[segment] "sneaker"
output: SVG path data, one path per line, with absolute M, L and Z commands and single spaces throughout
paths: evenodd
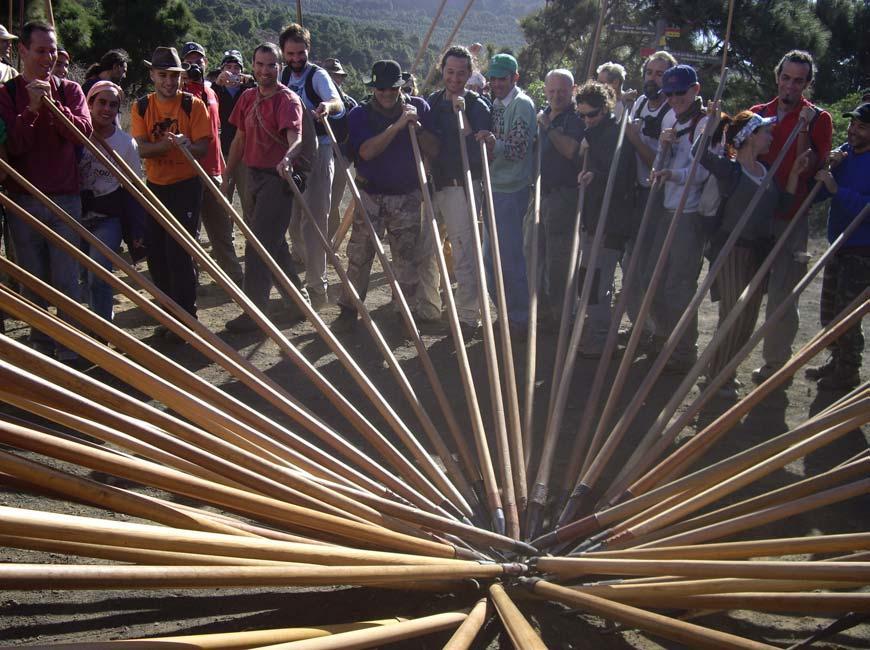
M 330 327 L 334 334 L 340 334 L 350 332 L 355 328 L 357 319 L 357 313 L 353 310 L 343 307 L 342 307 L 338 317 L 333 321 Z
M 760 384 L 768 379 L 780 369 L 778 367 L 768 364 L 762 366 L 753 370 L 750 377 L 755 384 Z
M 820 365 L 807 368 L 804 373 L 806 378 L 813 381 L 817 381 L 822 378 L 830 375 L 834 373 L 837 367 L 836 356 L 831 355 L 827 361 Z
M 258 329 L 258 326 L 254 319 L 245 312 L 237 317 L 226 322 L 225 325 L 225 329 L 230 332 L 239 333 L 249 332 Z
M 859 368 L 855 366 L 846 366 L 842 364 L 838 364 L 834 370 L 829 374 L 820 378 L 817 382 L 819 390 L 842 391 L 850 390 L 859 386 L 861 382 Z

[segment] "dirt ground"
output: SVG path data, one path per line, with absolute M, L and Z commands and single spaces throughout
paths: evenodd
M 10 645 L 102 640 L 304 626 L 400 616 L 413 617 L 468 607 L 481 595 L 474 588 L 452 594 L 348 588 L 165 590 L 158 591 L 0 592 L 0 641 Z M 222 325 L 240 311 L 207 276 L 200 276 L 199 318 L 355 443 L 363 444 L 325 399 L 288 360 L 281 357 L 275 344 L 254 334 L 242 335 L 226 333 Z M 554 648 L 677 648 L 682 646 L 554 605 L 522 599 L 520 606 L 540 631 L 547 646 Z M 838 396 L 820 392 L 799 373 L 790 387 L 768 398 L 711 451 L 705 462 L 724 457 L 793 427 L 832 402 Z M 773 615 L 749 611 L 694 613 L 689 618 L 704 625 L 782 647 L 797 643 L 832 622 L 828 617 Z M 746 532 L 740 539 L 867 531 L 870 518 L 870 500 L 863 497 Z M 254 404 L 261 404 L 247 389 L 187 346 L 169 343 L 153 335 L 154 325 L 126 299 L 118 297 L 116 323 L 225 390 Z M 412 344 L 403 339 L 397 318 L 389 305 L 390 291 L 381 269 L 376 266 L 367 303 L 411 380 L 440 427 L 444 425 Z M 736 501 L 833 467 L 868 446 L 866 432 L 858 431 L 732 496 Z M 305 322 L 283 328 L 287 336 L 317 368 L 376 423 L 383 423 L 341 365 Z M 363 328 L 340 338 L 407 423 L 417 424 Z M 424 338 L 462 425 L 468 423 L 451 338 L 441 335 Z M 579 361 L 565 424 L 555 475 L 560 475 L 595 367 L 595 361 Z M 664 376 L 658 382 L 612 466 L 618 466 L 676 388 L 681 377 Z M 0 488 L 0 504 L 100 517 L 127 518 L 84 506 Z M 554 355 L 555 335 L 544 335 L 539 343 L 537 431 L 543 431 L 542 417 Z M 802 322 L 798 345 L 818 331 L 818 278 L 801 299 Z M 863 623 L 813 646 L 830 648 L 870 648 L 870 625 Z M 487 423 L 486 380 L 482 342 L 475 340 L 467 345 Z M 3 562 L 68 562 L 66 557 L 55 554 L 1 548 Z M 510 642 L 498 622 L 490 622 L 475 648 L 510 647 Z M 650 365 L 642 359 L 635 362 L 622 395 L 628 401 Z M 716 326 L 716 308 L 705 300 L 700 321 L 702 345 Z M 682 439 L 712 420 L 730 404 L 715 400 Z M 446 632 L 392 647 L 437 648 L 450 636 Z M 760 364 L 758 350 L 740 367 L 741 395 L 748 393 L 750 370 Z M 331 275 L 331 304 L 320 312 L 328 323 L 336 316 L 337 277 Z M 25 325 L 10 321 L 6 329 L 14 338 L 27 334 Z M 525 346 L 515 348 L 518 373 L 524 366 Z M 95 368 L 88 372 L 117 386 L 118 380 Z M 824 242 L 814 241 L 812 251 L 817 257 Z M 130 485 L 148 494 L 161 494 L 155 490 Z M 866 360 L 861 375 L 869 376 Z

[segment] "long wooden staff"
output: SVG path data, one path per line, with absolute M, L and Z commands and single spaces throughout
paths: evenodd
M 585 79 L 591 79 L 594 69 L 602 30 L 608 7 L 608 0 L 600 0 L 599 7 L 599 13 L 592 41 L 592 45 L 589 51 Z
M 476 441 L 485 441 L 485 434 L 476 391 L 471 371 L 454 296 L 450 288 L 451 283 L 447 266 L 444 256 L 440 233 L 430 192 L 428 180 L 416 132 L 413 126 L 409 126 L 409 134 L 415 158 L 418 180 L 421 190 L 427 223 L 434 243 L 434 253 L 442 283 L 445 288 L 444 294 L 447 302 L 449 323 L 457 354 L 457 359 L 471 421 Z M 474 469 L 472 476 L 483 476 L 482 483 L 490 509 L 497 506 L 491 495 L 498 491 L 491 456 L 487 452 L 479 457 L 480 467 L 475 467 L 468 445 L 463 445 L 463 457 L 467 456 L 467 468 L 470 473 Z
M 824 266 L 837 252 L 870 212 L 870 205 L 864 207 L 846 229 L 830 246 L 814 265 L 795 286 L 789 294 L 764 323 L 749 339 L 704 391 L 707 392 L 715 391 L 723 383 L 725 379 L 748 355 L 761 339 L 771 331 L 791 304 L 797 301 L 803 291 Z M 685 424 L 681 417 L 659 440 L 653 451 L 653 459 L 657 458 L 666 442 L 670 442 L 670 432 L 674 430 L 680 431 Z M 769 380 L 780 381 L 788 374 L 784 373 L 773 376 Z M 791 365 L 789 371 L 794 372 L 808 357 L 800 363 Z M 748 289 L 755 289 L 751 284 L 740 298 L 749 296 Z M 692 404 L 690 410 L 703 398 L 703 393 Z M 638 481 L 631 488 L 633 494 L 636 488 L 640 492 Z M 678 423 L 681 429 L 675 429 Z
M 563 474 L 562 483 L 554 498 L 554 512 L 559 512 L 558 525 L 563 526 L 574 518 L 579 501 L 575 499 L 569 502 L 568 497 L 584 462 L 584 451 L 589 447 L 585 459 L 596 453 L 597 448 L 589 443 L 589 437 L 598 409 L 599 400 L 606 383 L 606 378 L 618 340 L 619 327 L 627 307 L 630 287 L 639 280 L 636 276 L 641 255 L 639 251 L 630 256 L 628 266 L 624 271 L 621 289 L 614 307 L 610 327 L 605 344 L 581 417 L 580 424 L 569 457 L 567 469 Z M 647 231 L 651 223 L 655 205 L 664 183 L 660 178 L 654 177 L 651 183 L 649 193 L 635 239 L 638 248 L 645 244 Z M 651 174 L 657 170 L 654 164 Z
M 499 616 L 510 638 L 514 648 L 525 650 L 546 650 L 547 646 L 543 642 L 541 638 L 505 591 L 502 585 L 498 583 L 494 583 L 489 586 L 488 593 Z
M 490 306 L 478 219 L 478 210 L 473 177 L 471 172 L 466 139 L 467 117 L 463 109 L 457 113 L 458 136 L 472 241 L 472 249 L 474 257 L 486 363 L 495 422 L 504 425 L 503 407 L 499 419 L 494 394 L 501 391 Z M 492 464 L 488 441 L 480 416 L 479 406 L 471 415 L 478 458 L 482 464 Z M 485 486 L 496 531 L 505 532 L 505 514 L 501 492 L 491 483 Z M 516 512 L 515 501 L 505 502 L 505 507 Z M 471 381 L 469 395 L 477 396 Z M 466 352 L 457 350 L 457 354 L 462 355 L 467 359 Z
M 820 414 L 789 431 L 700 470 L 629 500 L 608 508 L 566 525 L 534 541 L 535 545 L 542 548 L 550 548 L 557 543 L 566 543 L 606 528 L 597 536 L 602 539 L 612 536 L 620 527 L 607 528 L 618 522 L 642 521 L 647 512 L 661 512 L 660 504 L 678 502 L 684 494 L 698 492 L 752 466 L 761 460 L 781 451 L 814 434 L 833 426 L 847 418 L 859 416 L 866 407 L 866 397 L 864 403 L 857 403 Z M 594 537 L 591 541 L 600 541 Z
M 441 57 L 451 45 L 471 8 L 474 3 L 474 0 L 468 0 L 452 31 L 451 31 L 442 47 Z M 422 87 L 427 87 L 431 86 L 434 77 L 439 68 L 440 58 L 431 68 Z
M 417 582 L 490 578 L 506 575 L 509 571 L 502 565 L 484 565 L 473 563 L 461 566 L 418 565 L 396 566 L 238 567 L 216 566 L 212 567 L 64 565 L 14 564 L 0 564 L 0 585 L 9 590 L 72 589 L 88 590 L 101 589 L 212 589 L 219 587 L 314 586 L 343 585 L 374 586 L 412 584 Z
M 578 349 L 585 326 L 586 315 L 592 292 L 600 253 L 604 243 L 604 238 L 610 211 L 610 205 L 615 185 L 616 177 L 623 146 L 625 129 L 632 111 L 626 106 L 620 125 L 598 218 L 588 259 L 579 260 L 586 270 L 584 277 L 567 351 L 562 364 L 562 373 L 558 381 L 552 388 L 556 395 L 547 424 L 543 447 L 530 502 L 527 531 L 530 538 L 537 534 L 548 495 L 550 476 L 566 405 L 570 391 Z
M 117 179 L 137 200 L 144 201 L 143 206 L 197 262 L 201 268 L 206 268 L 215 280 L 261 327 L 266 329 L 279 347 L 297 366 L 330 400 L 336 408 L 355 428 L 362 436 L 390 460 L 403 477 L 437 503 L 451 504 L 426 477 L 400 453 L 348 399 L 314 367 L 286 337 L 249 299 L 202 249 L 196 240 L 187 233 L 167 209 L 155 210 L 155 206 L 163 206 L 152 194 L 154 204 L 142 198 L 142 191 L 151 192 L 138 177 L 120 174 Z M 87 137 L 51 102 L 45 102 L 52 112 L 89 151 L 110 171 L 116 169 L 99 148 Z
M 376 254 L 399 306 L 399 310 L 405 324 L 406 329 L 411 336 L 419 359 L 453 438 L 458 439 L 462 437 L 461 430 L 455 416 L 455 410 L 447 396 L 440 378 L 425 344 L 416 325 L 415 320 L 391 263 L 387 256 L 361 195 L 356 181 L 340 151 L 338 143 L 331 126 L 326 119 L 322 123 L 329 136 L 335 159 L 343 171 L 360 215 L 370 233 Z
M 765 176 L 727 239 L 677 324 L 669 334 L 666 342 L 638 390 L 639 400 L 633 400 L 628 410 L 622 417 L 627 419 L 626 427 L 630 426 L 640 409 L 640 404 L 650 392 L 682 335 L 719 273 L 761 198 L 772 182 L 772 176 Z M 622 474 L 627 475 L 637 461 L 655 440 L 655 436 L 660 433 L 706 367 L 708 362 L 747 307 L 755 290 L 750 282 L 749 288 L 745 290 L 726 318 L 717 328 L 712 339 L 688 372 L 666 406 L 658 416 L 655 425 L 648 430 L 638 445 L 637 450 L 624 468 Z M 787 238 L 781 236 L 752 279 L 761 282 Z M 797 137 L 803 121 L 799 120 L 771 167 L 771 171 L 775 174 L 791 144 Z M 794 219 L 800 220 L 811 201 L 805 201 Z M 608 494 L 621 492 L 620 488 L 612 486 Z
M 532 454 L 532 431 L 534 419 L 534 393 L 536 369 L 539 284 L 541 280 L 538 276 L 540 228 L 541 214 L 541 177 L 543 133 L 539 124 L 537 131 L 534 192 L 531 231 L 531 257 L 528 267 L 529 301 L 529 315 L 525 373 L 523 419 L 522 424 L 524 457 L 524 465 L 528 467 Z
M 326 324 L 284 272 L 273 257 L 258 239 L 250 227 L 236 211 L 226 197 L 214 183 L 209 183 L 205 186 L 212 192 L 214 198 L 224 209 L 268 268 L 283 290 L 289 294 L 319 335 L 405 446 L 439 489 L 466 514 L 472 514 L 466 498 L 471 492 L 470 487 L 462 495 L 444 474 L 407 426 Z M 376 335 L 376 341 L 402 390 L 423 425 L 424 429 L 448 468 L 452 470 L 454 480 L 462 481 L 462 475 L 454 465 L 443 441 L 385 341 Z M 318 228 L 302 193 L 294 183 L 290 183 L 291 189 L 295 189 L 294 198 L 301 206 L 304 215 L 315 228 L 326 253 L 334 256 L 325 234 Z M 210 177 L 187 149 L 181 149 L 190 164 L 196 171 L 204 184 Z
M 729 649 L 739 648 L 745 650 L 774 650 L 774 646 L 769 645 L 664 616 L 588 594 L 583 594 L 570 589 L 553 584 L 544 580 L 522 578 L 521 582 L 534 593 L 550 600 L 554 600 L 615 621 L 638 628 L 656 635 L 685 644 L 690 647 Z
M 340 223 L 331 241 L 331 247 L 337 254 L 343 242 L 353 223 L 354 217 L 355 202 L 352 199 L 348 204 Z
M 444 646 L 443 650 L 468 650 L 482 628 L 491 614 L 491 604 L 486 598 L 482 598 L 475 605 L 469 613 L 467 618 L 460 626 L 449 640 Z
M 442 0 L 428 29 L 423 39 L 409 71 L 412 75 L 414 73 L 428 45 L 434 30 L 439 20 L 448 0 Z
M 522 449 L 522 435 L 519 422 L 518 400 L 509 322 L 500 254 L 500 249 L 489 167 L 489 158 L 485 141 L 480 143 L 484 198 L 486 205 L 484 210 L 487 220 L 496 298 L 496 305 L 499 315 L 498 321 L 502 351 L 504 386 L 502 386 L 491 323 L 488 331 L 484 320 L 484 340 L 493 411 L 496 439 L 502 477 L 502 488 L 508 534 L 520 538 L 519 505 L 521 510 L 525 503 L 517 504 L 517 495 L 526 493 L 525 458 Z M 503 389 L 507 394 L 509 413 L 505 412 Z M 485 290 L 486 284 L 481 282 L 479 286 L 481 291 Z M 481 305 L 489 298 L 484 295 L 481 299 Z M 515 259 L 510 263 L 519 263 Z
M 820 593 L 810 592 L 781 594 L 742 592 L 734 595 L 718 594 L 710 594 L 686 596 L 656 595 L 637 596 L 629 593 L 619 594 L 619 601 L 641 607 L 698 610 L 749 610 L 767 612 L 802 613 L 817 615 L 853 612 L 870 613 L 870 593 Z
M 233 376 L 345 457 L 351 459 L 398 494 L 429 510 L 438 509 L 433 503 L 397 477 L 394 472 L 387 471 L 328 427 L 274 381 L 167 296 L 131 265 L 35 188 L 0 158 L 0 167 L 41 201 L 77 234 L 156 298 L 175 318 L 170 317 L 143 296 L 61 237 L 1 193 L 0 201 L 52 243 L 71 255 L 153 317 L 187 340 L 197 350 L 229 371 Z M 294 451 L 294 461 L 317 476 L 327 468 L 376 493 L 384 492 L 382 488 L 367 475 L 352 469 L 294 433 L 275 425 L 265 427 L 271 432 L 263 444 L 269 446 L 268 437 L 284 443 L 296 450 L 305 451 L 303 456 Z M 259 426 L 264 426 L 262 417 Z

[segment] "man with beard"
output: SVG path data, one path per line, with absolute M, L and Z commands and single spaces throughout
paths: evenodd
M 281 53 L 274 43 L 263 43 L 256 48 L 253 55 L 253 71 L 257 86 L 244 91 L 229 120 L 238 129 L 230 149 L 223 189 L 227 190 L 233 176 L 240 171 L 248 174 L 247 187 L 250 194 L 251 213 L 249 217 L 253 233 L 295 285 L 301 285 L 287 245 L 285 234 L 291 217 L 293 194 L 287 183 L 295 161 L 302 148 L 303 107 L 299 96 L 278 81 Z M 249 243 L 245 247 L 246 266 L 243 289 L 253 303 L 262 309 L 267 305 L 272 284 L 272 274 Z M 255 330 L 258 326 L 251 317 L 245 313 L 225 324 L 228 330 L 239 332 Z
M 81 219 L 77 146 L 78 142 L 73 135 L 51 112 L 43 100 L 48 97 L 85 135 L 90 136 L 93 129 L 85 98 L 79 85 L 71 81 L 58 79 L 50 74 L 57 59 L 57 42 L 55 29 L 44 22 L 34 21 L 24 25 L 19 44 L 21 74 L 0 86 L 0 118 L 4 122 L 8 136 L 6 144 L 10 165 L 75 219 Z M 9 213 L 8 222 L 18 264 L 76 301 L 80 299 L 79 280 L 80 266 L 68 255 L 50 244 L 24 221 Z M 13 200 L 71 243 L 78 245 L 79 237 L 38 200 L 8 178 L 6 186 Z M 33 330 L 29 341 L 38 350 L 53 354 L 62 361 L 76 364 L 77 354 L 59 345 L 42 332 Z M 25 291 L 26 296 L 38 304 L 45 305 L 43 300 Z
M 392 60 L 382 60 L 375 63 L 366 86 L 372 89 L 372 97 L 352 110 L 349 119 L 349 141 L 356 160 L 358 184 L 363 202 L 379 237 L 386 231 L 389 238 L 393 268 L 403 293 L 412 309 L 419 301 L 418 297 L 436 292 L 435 287 L 420 288 L 419 265 L 433 250 L 425 250 L 425 243 L 433 244 L 432 239 L 421 237 L 421 197 L 416 170 L 416 166 L 408 128 L 417 128 L 430 110 L 423 98 L 403 96 L 400 91 L 403 81 L 399 64 Z M 361 299 L 365 300 L 375 249 L 371 233 L 358 209 L 355 214 L 350 240 L 347 247 L 349 278 Z M 338 301 L 342 311 L 331 326 L 336 333 L 347 332 L 355 326 L 357 312 L 345 289 Z M 422 320 L 433 320 L 436 314 L 423 314 Z
M 131 133 L 138 143 L 140 156 L 144 161 L 148 186 L 191 236 L 195 236 L 198 228 L 203 189 L 196 171 L 180 149 L 186 147 L 195 158 L 203 158 L 211 142 L 212 134 L 207 108 L 201 99 L 181 90 L 181 73 L 187 69 L 174 47 L 157 47 L 150 63 L 146 61 L 156 91 L 136 101 L 132 108 Z M 156 285 L 192 315 L 196 316 L 196 272 L 191 255 L 150 215 L 145 221 L 145 236 L 149 270 Z M 168 341 L 176 342 L 180 340 L 171 330 L 157 328 Z
M 489 128 L 490 116 L 489 107 L 475 91 L 466 90 L 467 81 L 472 71 L 472 57 L 470 52 L 462 46 L 453 46 L 446 51 L 441 62 L 443 89 L 430 95 L 428 99 L 431 111 L 425 125 L 438 141 L 438 153 L 430 162 L 434 191 L 434 201 L 437 214 L 445 225 L 452 250 L 453 267 L 457 283 L 456 304 L 463 336 L 468 338 L 474 335 L 479 324 L 480 313 L 477 278 L 471 229 L 476 225 L 470 217 L 464 182 L 464 173 L 461 161 L 457 111 L 464 108 L 467 121 L 466 138 L 470 168 L 475 181 L 477 205 L 480 205 L 479 182 L 482 174 L 480 150 L 474 139 L 474 132 Z
M 529 295 L 524 250 L 523 223 L 529 202 L 530 188 L 534 174 L 534 149 L 536 126 L 536 113 L 533 101 L 518 86 L 518 63 L 512 55 L 502 53 L 492 57 L 488 71 L 490 86 L 493 98 L 491 129 L 479 131 L 475 136 L 478 141 L 485 143 L 489 155 L 494 208 L 498 231 L 498 241 L 505 287 L 509 324 L 517 339 L 524 340 L 527 332 Z M 490 292 L 494 291 L 491 245 L 491 240 L 487 236 L 486 253 Z
M 687 182 L 692 159 L 693 143 L 702 136 L 707 120 L 699 93 L 701 88 L 694 68 L 681 64 L 668 69 L 662 77 L 663 91 L 672 110 L 663 119 L 660 146 L 662 153 L 661 169 L 653 174 L 665 180 L 663 217 L 659 227 L 667 230 L 674 216 Z M 697 290 L 697 280 L 701 269 L 706 238 L 704 222 L 699 213 L 701 191 L 710 172 L 699 166 L 688 190 L 685 204 L 669 254 L 663 282 L 656 293 L 653 305 L 656 323 L 664 334 L 673 330 Z M 667 364 L 665 372 L 686 373 L 697 359 L 697 313 L 691 320 Z
M 791 209 L 774 213 L 773 236 L 779 237 L 795 214 L 809 191 L 809 181 L 828 157 L 832 141 L 832 120 L 830 114 L 811 104 L 803 95 L 811 88 L 815 70 L 813 58 L 808 52 L 793 50 L 783 56 L 775 68 L 778 95 L 770 103 L 753 106 L 750 110 L 765 117 L 778 117 L 773 129 L 773 141 L 768 154 L 760 160 L 768 166 L 775 160 L 800 117 L 806 121 L 795 141 L 787 152 L 775 176 L 780 186 L 784 186 L 797 156 L 810 148 L 813 153 L 809 167 L 801 176 L 795 200 Z M 768 276 L 766 317 L 770 316 L 789 295 L 796 284 L 805 273 L 807 264 L 808 220 L 803 217 L 776 258 Z M 760 384 L 779 369 L 791 356 L 791 347 L 798 332 L 799 322 L 798 303 L 794 301 L 783 316 L 773 336 L 765 337 L 762 353 L 764 364 L 752 372 L 752 380 Z
M 318 152 L 311 171 L 306 180 L 305 199 L 323 233 L 328 233 L 328 220 L 331 204 L 331 193 L 335 168 L 330 139 L 321 121 L 329 116 L 342 117 L 345 109 L 339 93 L 329 74 L 321 68 L 308 61 L 311 45 L 311 36 L 309 30 L 293 22 L 280 34 L 279 43 L 286 67 L 282 74 L 281 81 L 301 98 L 304 107 L 314 114 L 318 139 Z M 326 254 L 312 224 L 302 216 L 301 208 L 297 206 L 294 211 L 292 234 L 297 227 L 304 244 L 305 284 L 314 307 L 318 307 L 327 303 Z
M 553 69 L 546 74 L 544 89 L 549 105 L 538 114 L 537 120 L 541 131 L 541 224 L 543 228 L 542 247 L 543 275 L 541 282 L 547 297 L 552 319 L 558 324 L 563 303 L 578 200 L 577 176 L 580 169 L 578 152 L 585 128 L 582 119 L 576 114 L 572 95 L 574 80 L 572 73 L 565 69 Z
M 637 182 L 635 196 L 635 227 L 639 226 L 650 192 L 650 172 L 659 149 L 659 142 L 664 116 L 672 110 L 662 90 L 662 79 L 665 72 L 678 63 L 668 51 L 658 51 L 648 57 L 643 64 L 643 95 L 636 104 L 631 121 L 627 126 L 625 136 L 634 148 L 636 155 Z M 627 245 L 626 258 L 635 254 L 639 256 L 634 275 L 629 287 L 622 287 L 627 291 L 626 310 L 631 322 L 635 322 L 638 314 L 667 230 L 667 224 L 656 218 L 661 209 L 660 195 L 653 208 L 653 217 L 648 226 L 643 243 L 632 239 Z M 652 318 L 647 318 L 643 343 L 648 345 L 657 332 Z M 626 342 L 630 336 L 630 330 L 620 333 Z M 627 268 L 628 260 L 624 259 L 623 268 Z M 658 336 L 663 336 L 665 331 L 659 331 Z
M 832 153 L 829 160 L 832 171 L 822 170 L 816 173 L 815 179 L 824 183 L 824 198 L 832 198 L 828 215 L 828 241 L 833 242 L 870 201 L 870 103 L 864 103 L 842 116 L 851 118 L 847 134 L 847 142 Z M 825 327 L 870 284 L 870 219 L 865 219 L 832 260 L 825 266 L 821 302 L 821 323 Z M 806 370 L 806 377 L 817 380 L 819 389 L 842 391 L 857 387 L 860 383 L 860 371 L 864 346 L 862 325 L 859 321 L 830 346 L 831 358 L 824 365 Z
M 112 49 L 105 53 L 101 58 L 99 62 L 91 65 L 87 70 L 85 74 L 86 79 L 82 86 L 83 91 L 86 95 L 92 86 L 99 81 L 110 81 L 116 85 L 120 86 L 126 76 L 128 68 L 129 57 L 126 51 L 122 49 Z

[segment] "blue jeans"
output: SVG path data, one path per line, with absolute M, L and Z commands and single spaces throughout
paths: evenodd
M 92 271 L 88 269 L 87 276 L 88 297 L 90 308 L 97 314 L 110 322 L 113 318 L 113 289 L 109 284 L 102 280 Z M 118 250 L 121 240 L 121 220 L 117 217 L 98 218 L 91 223 L 85 223 L 89 230 L 101 241 L 113 250 Z M 108 270 L 112 270 L 111 262 L 95 248 L 91 248 L 87 243 L 83 242 L 82 247 L 91 259 L 95 261 Z
M 18 263 L 25 270 L 54 287 L 73 300 L 80 301 L 79 277 L 80 265 L 70 256 L 51 244 L 25 222 L 10 212 L 7 217 Z M 79 238 L 67 224 L 54 215 L 35 198 L 29 195 L 16 194 L 11 197 L 16 203 L 65 239 L 75 245 L 79 246 Z M 33 330 L 30 336 L 31 341 L 47 347 L 53 344 L 58 360 L 70 360 L 78 357 L 74 352 L 56 343 L 45 333 Z M 49 197 L 77 221 L 81 218 L 81 202 L 78 194 L 68 195 L 54 195 Z M 25 289 L 23 295 L 42 307 L 46 306 L 46 302 Z M 69 321 L 65 314 L 60 313 L 62 319 Z
M 493 193 L 493 200 L 504 283 L 509 322 L 524 326 L 528 323 L 529 293 L 524 253 L 523 230 L 523 221 L 528 207 L 529 195 L 529 188 L 524 188 L 518 191 L 507 193 Z M 494 277 L 492 267 L 491 237 L 487 227 L 485 233 L 485 263 L 488 285 L 491 297 L 496 300 Z

